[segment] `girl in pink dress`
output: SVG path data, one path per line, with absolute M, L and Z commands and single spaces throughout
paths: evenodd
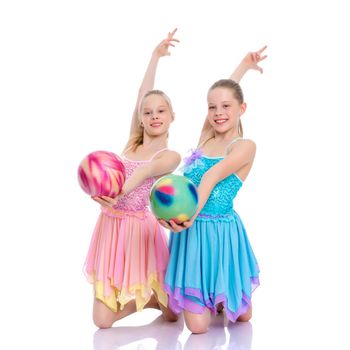
M 167 237 L 163 229 L 148 209 L 150 188 L 156 179 L 175 170 L 181 159 L 179 154 L 167 148 L 168 131 L 174 116 L 170 100 L 162 91 L 153 89 L 157 65 L 160 57 L 170 55 L 169 46 L 178 41 L 174 36 L 176 29 L 154 49 L 140 88 L 132 120 L 129 140 L 121 155 L 126 169 L 126 180 L 120 195 L 113 199 L 108 197 L 94 197 L 93 199 L 101 204 L 101 212 L 94 230 L 86 260 L 84 270 L 89 281 L 94 284 L 94 292 L 93 321 L 99 328 L 109 328 L 116 321 L 134 312 L 149 307 L 160 308 L 166 320 L 173 321 L 178 318 L 167 308 L 168 301 L 164 286 L 164 277 L 169 257 Z

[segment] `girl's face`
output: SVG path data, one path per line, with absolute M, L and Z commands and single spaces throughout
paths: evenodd
M 158 136 L 168 132 L 170 124 L 173 120 L 173 117 L 171 112 L 169 106 L 164 98 L 161 95 L 153 94 L 147 97 L 143 102 L 141 109 L 141 121 L 143 125 L 145 131 L 148 135 L 153 136 Z
M 207 117 L 210 124 L 214 129 L 217 133 L 223 133 L 231 129 L 238 129 L 240 117 L 244 112 L 246 108 L 246 104 L 244 103 L 240 104 L 236 98 L 234 97 L 233 93 L 229 88 L 219 87 L 212 90 L 208 93 L 208 113 Z

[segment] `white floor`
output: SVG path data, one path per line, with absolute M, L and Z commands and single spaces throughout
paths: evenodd
M 31 290 L 27 301 L 24 294 L 23 302 L 30 301 L 30 305 L 21 314 L 8 312 L 1 329 L 0 349 L 62 349 L 107 350 L 123 349 L 132 350 L 158 350 L 184 349 L 205 350 L 210 349 L 261 350 L 324 349 L 345 350 L 350 348 L 350 343 L 347 336 L 348 330 L 348 318 L 345 312 L 342 318 L 336 299 L 327 312 L 320 304 L 318 313 L 314 312 L 319 300 L 318 298 L 306 300 L 300 303 L 300 298 L 293 303 L 293 293 L 287 293 L 276 302 L 268 298 L 268 286 L 262 286 L 256 290 L 253 320 L 247 323 L 228 323 L 224 314 L 212 318 L 212 325 L 208 333 L 201 335 L 192 335 L 185 326 L 182 317 L 175 323 L 168 323 L 164 321 L 159 311 L 147 309 L 141 313 L 134 314 L 118 322 L 111 329 L 99 330 L 93 325 L 91 317 L 91 299 L 90 286 L 84 283 L 76 283 L 72 292 L 72 299 L 77 298 L 74 302 L 68 300 L 62 287 L 53 293 L 52 305 L 36 304 L 41 299 L 35 300 Z M 309 304 L 309 309 L 302 307 Z M 6 306 L 10 311 L 10 303 Z M 298 309 L 298 303 L 302 308 Z
M 94 333 L 94 350 L 119 349 L 217 349 L 222 349 L 226 348 L 233 349 L 250 350 L 252 342 L 252 325 L 249 323 L 244 323 L 230 324 L 227 328 L 227 322 L 224 316 L 214 318 L 212 327 L 209 332 L 203 335 L 191 335 L 185 326 L 182 318 L 175 324 L 166 324 L 160 315 L 151 322 L 145 325 L 136 327 L 126 322 L 123 326 L 105 330 L 99 330 Z M 154 316 L 154 315 L 150 313 L 149 317 Z

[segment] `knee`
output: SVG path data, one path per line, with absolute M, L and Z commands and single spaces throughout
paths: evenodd
M 209 309 L 205 309 L 205 311 L 201 314 L 197 314 L 186 311 L 184 312 L 185 322 L 188 329 L 194 334 L 200 334 L 205 333 L 208 331 L 211 319 L 211 315 Z
M 242 315 L 244 316 L 240 316 L 237 320 L 237 321 L 242 322 L 248 322 L 251 318 L 253 316 L 249 315 L 248 316 Z
M 187 328 L 194 334 L 202 334 L 207 332 L 208 330 L 208 326 L 206 325 L 199 325 L 192 324 L 187 326 Z
M 242 322 L 248 322 L 252 317 L 252 312 L 250 312 L 252 311 L 248 312 L 239 316 L 237 320 L 237 321 Z
M 99 328 L 102 329 L 111 328 L 113 324 L 113 323 L 108 320 L 101 317 L 99 316 L 95 316 L 94 314 L 93 320 L 94 324 Z
M 186 325 L 189 330 L 194 334 L 202 334 L 207 332 L 209 327 L 209 323 L 204 321 L 205 320 L 200 320 L 196 319 L 198 320 L 187 320 Z

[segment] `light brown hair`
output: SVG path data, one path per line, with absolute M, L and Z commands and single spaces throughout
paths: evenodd
M 240 85 L 234 81 L 230 79 L 223 79 L 216 81 L 210 88 L 208 92 L 208 93 L 216 88 L 225 88 L 231 90 L 235 99 L 241 104 L 244 103 L 244 97 L 243 92 Z M 239 120 L 238 131 L 239 135 L 243 138 L 243 130 L 241 120 Z

